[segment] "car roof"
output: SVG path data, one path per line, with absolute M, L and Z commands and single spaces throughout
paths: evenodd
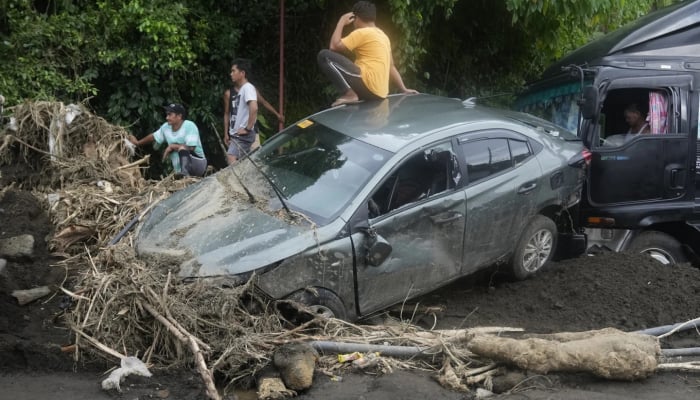
M 374 100 L 340 106 L 313 115 L 309 119 L 351 137 L 392 152 L 396 152 L 408 144 L 434 132 L 439 132 L 451 126 L 471 124 L 479 122 L 498 121 L 531 125 L 535 118 L 520 118 L 518 113 L 469 104 L 459 99 L 423 94 L 413 95 L 393 95 L 383 100 Z M 542 125 L 549 124 L 541 120 Z

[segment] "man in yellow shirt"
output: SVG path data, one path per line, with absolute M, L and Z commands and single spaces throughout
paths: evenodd
M 376 8 L 373 3 L 366 1 L 359 1 L 353 5 L 352 11 L 341 16 L 331 37 L 329 48 L 320 51 L 318 55 L 318 63 L 322 70 L 331 80 L 341 94 L 332 104 L 332 106 L 356 102 L 360 100 L 378 100 L 386 98 L 389 92 L 389 81 L 394 82 L 402 93 L 418 93 L 414 90 L 406 88 L 400 74 L 394 65 L 393 60 L 390 41 L 384 32 L 375 25 L 376 17 Z M 355 29 L 347 36 L 342 37 L 343 28 L 352 23 Z M 353 53 L 355 57 L 355 63 L 340 53 Z

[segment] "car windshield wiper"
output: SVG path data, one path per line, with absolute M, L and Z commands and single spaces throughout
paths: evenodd
M 243 182 L 243 181 L 240 177 L 236 172 L 234 168 L 231 168 L 231 171 L 233 174 L 237 179 L 239 183 L 242 187 L 246 193 L 251 203 L 255 203 L 255 198 L 248 188 L 247 187 Z
M 289 216 L 294 216 L 291 212 L 286 203 L 286 198 L 282 192 L 279 188 L 269 176 L 253 161 L 252 157 L 247 157 L 247 159 L 256 169 L 268 182 L 277 196 L 281 203 L 284 209 L 285 209 Z

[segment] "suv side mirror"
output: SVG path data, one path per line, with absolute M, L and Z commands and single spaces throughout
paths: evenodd
M 593 119 L 597 113 L 599 106 L 598 101 L 598 92 L 596 88 L 592 86 L 587 86 L 583 88 L 581 104 L 580 103 L 581 114 L 584 119 Z
M 369 242 L 367 248 L 367 264 L 374 266 L 379 266 L 388 258 L 392 251 L 392 247 L 385 239 L 378 235 L 369 238 Z

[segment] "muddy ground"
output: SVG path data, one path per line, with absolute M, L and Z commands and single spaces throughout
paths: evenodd
M 666 269 L 640 255 L 603 253 L 554 263 L 535 278 L 522 282 L 509 282 L 487 272 L 461 280 L 406 305 L 403 316 L 426 328 L 446 329 L 479 326 L 511 326 L 542 333 L 585 330 L 612 327 L 632 331 L 680 322 L 700 317 L 700 269 L 686 264 Z M 99 385 L 109 365 L 72 362 L 70 354 L 61 351 L 61 346 L 71 343 L 70 333 L 61 322 L 63 298 L 59 293 L 20 307 L 11 295 L 13 290 L 45 285 L 59 285 L 67 276 L 47 251 L 46 238 L 51 232 L 49 220 L 40 203 L 28 192 L 9 190 L 0 199 L 0 239 L 29 233 L 35 237 L 35 252 L 31 258 L 8 260 L 4 268 L 0 260 L 0 399 L 206 399 L 199 376 L 192 370 L 163 371 L 155 370 L 152 378 L 128 377 L 122 387 L 123 393 L 101 391 Z M 529 377 L 513 392 L 495 397 L 501 399 L 672 399 L 700 398 L 700 372 L 664 372 L 638 382 L 613 382 L 595 378 L 585 374 L 555 374 Z M 355 373 L 345 374 L 340 382 L 318 373 L 311 389 L 299 395 L 298 399 L 472 399 L 473 393 L 460 393 L 442 388 L 433 378 L 432 372 L 399 370 L 382 376 Z M 700 347 L 700 334 L 692 329 L 662 342 L 662 347 Z M 445 310 L 434 315 L 411 315 L 412 305 L 417 303 L 424 306 L 438 306 Z M 228 398 L 254 399 L 253 392 L 239 392 Z

